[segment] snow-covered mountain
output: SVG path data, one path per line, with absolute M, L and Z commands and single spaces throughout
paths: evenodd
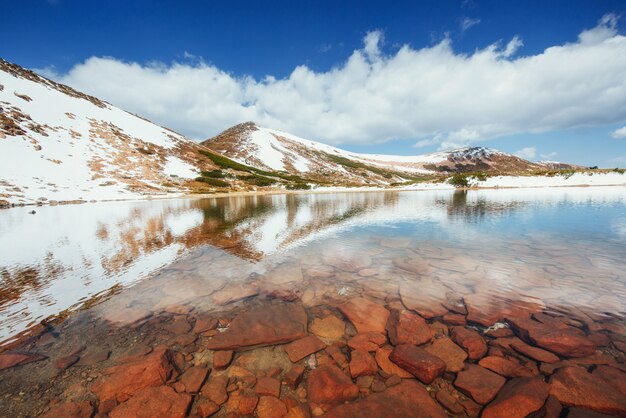
M 0 208 L 9 204 L 24 204 L 137 198 L 178 193 L 204 193 L 222 190 L 299 189 L 323 186 L 377 186 L 404 185 L 427 179 L 443 178 L 457 172 L 484 172 L 490 174 L 523 174 L 538 170 L 571 168 L 561 163 L 532 163 L 509 154 L 485 148 L 469 148 L 416 156 L 397 156 L 352 153 L 327 145 L 275 130 L 260 127 L 252 122 L 237 125 L 200 144 L 170 130 L 115 107 L 101 100 L 45 78 L 19 66 L 0 59 Z
M 42 77 L 15 64 L 0 59 L 0 199 L 16 204 L 38 202 L 134 198 L 147 194 L 162 194 L 167 192 L 187 190 L 189 181 L 199 175 L 200 171 L 216 168 L 211 162 L 198 153 L 204 147 L 176 133 L 113 106 L 103 101 Z
M 524 173 L 547 168 L 544 165 L 528 161 L 507 153 L 481 147 L 472 147 L 415 156 L 402 156 L 354 153 L 279 131 L 258 126 L 251 121 L 233 127 L 202 143 L 209 148 L 236 161 L 261 169 L 284 171 L 314 179 L 332 179 L 345 181 L 387 184 L 424 176 L 441 175 L 459 172 L 483 172 L 493 174 L 508 173 Z

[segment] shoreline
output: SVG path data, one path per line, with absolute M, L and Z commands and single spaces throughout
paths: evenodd
M 197 194 L 193 193 L 180 193 L 147 195 L 128 198 L 93 200 L 76 200 L 12 204 L 0 206 L 0 210 L 22 207 L 32 207 L 55 206 L 75 204 L 140 201 L 171 199 L 195 199 L 252 196 L 302 194 L 319 194 L 365 192 L 396 192 L 417 191 L 450 190 L 468 191 L 475 190 L 523 189 L 568 188 L 613 187 L 626 187 L 626 177 L 622 183 L 591 184 L 587 183 L 573 184 L 552 184 L 504 185 L 482 186 L 475 184 L 468 187 L 456 187 L 452 185 L 441 183 L 421 183 L 417 185 L 401 187 L 326 187 L 308 190 L 291 190 L 281 189 L 222 192 Z M 499 179 L 515 179 L 521 177 L 515 176 L 500 176 Z

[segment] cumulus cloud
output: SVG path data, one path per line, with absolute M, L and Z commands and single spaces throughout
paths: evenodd
M 480 19 L 475 18 L 475 19 L 467 17 L 464 17 L 464 18 L 460 20 L 460 27 L 463 32 L 469 29 L 474 26 L 478 25 L 480 23 Z
M 623 127 L 616 130 L 611 133 L 611 136 L 616 139 L 621 139 L 626 138 L 626 126 Z
M 352 52 L 345 62 L 327 71 L 317 72 L 305 65 L 296 66 L 287 78 L 268 76 L 261 79 L 231 74 L 200 59 L 169 64 L 128 62 L 110 57 L 91 57 L 63 74 L 52 73 L 53 78 L 194 138 L 207 138 L 236 123 L 253 120 L 263 125 L 336 145 L 381 143 L 396 139 L 415 139 L 418 144 L 438 145 L 445 148 L 523 132 L 532 133 L 626 122 L 626 37 L 617 32 L 615 15 L 607 15 L 593 28 L 584 30 L 574 42 L 552 46 L 535 55 L 521 56 L 522 41 L 518 36 L 506 42 L 495 40 L 492 45 L 469 54 L 457 52 L 448 37 L 431 46 L 418 49 L 406 44 L 389 54 L 382 48 L 383 32 L 370 31 L 364 38 L 362 47 Z
M 535 147 L 526 147 L 521 149 L 514 153 L 514 155 L 527 160 L 534 159 L 536 155 L 537 152 Z

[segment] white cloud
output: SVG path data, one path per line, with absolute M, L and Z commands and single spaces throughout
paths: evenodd
M 469 29 L 474 26 L 478 25 L 480 23 L 480 19 L 473 19 L 468 17 L 464 17 L 464 18 L 460 20 L 460 27 L 463 32 Z
M 527 160 L 534 159 L 536 155 L 536 148 L 534 147 L 526 147 L 521 149 L 514 153 L 516 156 Z
M 73 67 L 68 73 L 52 75 L 58 80 L 194 138 L 207 138 L 236 123 L 253 120 L 263 125 L 336 145 L 380 143 L 395 139 L 414 139 L 445 148 L 523 132 L 532 133 L 591 126 L 602 126 L 626 121 L 626 37 L 617 32 L 614 15 L 603 17 L 597 27 L 583 31 L 575 42 L 550 47 L 536 55 L 520 56 L 521 39 L 516 36 L 504 46 L 498 41 L 486 48 L 469 54 L 455 52 L 450 39 L 446 37 L 434 45 L 419 49 L 404 45 L 390 55 L 381 50 L 382 32 L 373 30 L 364 37 L 363 47 L 352 52 L 347 61 L 325 72 L 317 72 L 304 65 L 298 66 L 285 78 L 266 77 L 262 79 L 233 75 L 201 60 L 170 64 L 126 62 L 109 57 L 93 57 Z
M 626 126 L 623 127 L 616 130 L 611 133 L 611 136 L 616 139 L 621 139 L 626 138 Z

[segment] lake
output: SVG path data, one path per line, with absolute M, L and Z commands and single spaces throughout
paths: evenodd
M 133 415 L 133 401 L 149 386 L 186 413 L 211 410 L 241 414 L 270 409 L 349 414 L 375 408 L 377 402 L 415 411 L 402 391 L 426 393 L 421 408 L 470 416 L 497 410 L 500 392 L 525 377 L 546 393 L 531 412 L 546 406 L 547 382 L 571 379 L 565 366 L 586 366 L 595 380 L 624 372 L 626 296 L 626 190 L 622 187 L 575 188 L 263 195 L 16 208 L 0 211 L 0 340 L 10 358 L 1 359 L 0 410 L 15 416 L 35 415 L 48 409 L 51 399 L 62 400 L 59 407 L 106 408 Z M 120 364 L 133 364 L 161 354 L 166 349 L 169 367 L 163 382 L 142 382 L 139 388 L 119 387 Z M 282 389 L 279 405 L 255 388 L 274 379 Z M 205 387 L 223 375 L 228 376 L 221 405 Z M 324 381 L 346 396 L 344 400 L 317 387 L 316 381 Z M 623 400 L 604 401 L 611 413 L 622 413 Z M 562 408 L 576 409 L 566 401 L 568 394 L 557 393 Z M 294 367 L 300 365 L 304 374 L 293 381 Z M 598 377 L 594 367 L 609 367 Z M 494 382 L 480 388 L 476 381 Z

